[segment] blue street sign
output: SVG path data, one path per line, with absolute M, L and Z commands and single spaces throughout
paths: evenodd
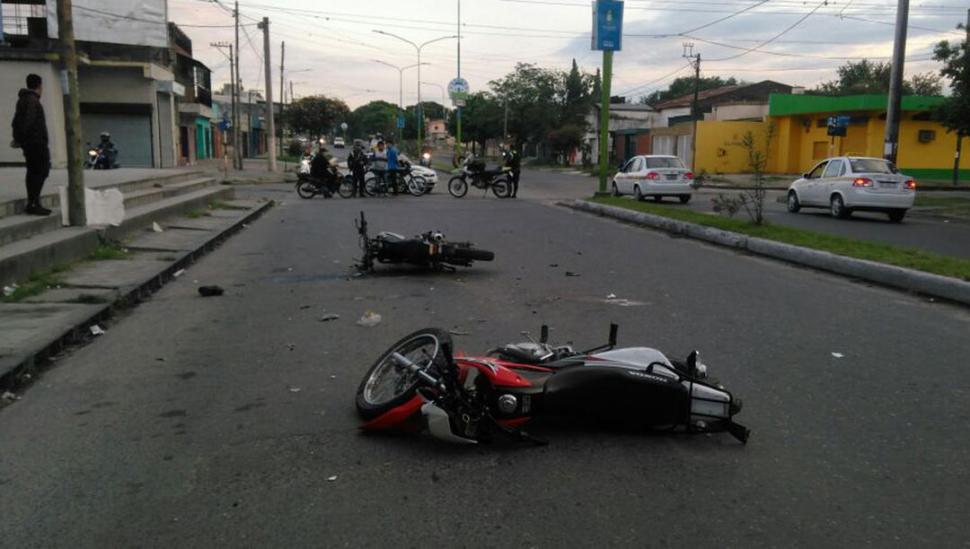
M 847 127 L 851 121 L 851 117 L 847 115 L 840 115 L 836 116 L 830 116 L 827 120 L 827 134 L 834 137 L 835 136 L 845 137 L 847 133 Z
M 614 0 L 597 0 L 592 3 L 593 15 L 592 50 L 598 50 L 621 51 L 622 36 L 623 2 Z
M 400 129 L 404 129 L 405 127 L 405 123 L 406 121 L 404 116 L 403 115 L 399 115 L 397 119 L 397 128 Z
M 229 130 L 232 126 L 231 122 L 229 120 L 223 119 L 219 124 L 219 126 L 220 130 L 225 131 Z

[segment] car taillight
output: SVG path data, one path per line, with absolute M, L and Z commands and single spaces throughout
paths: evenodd
M 905 182 L 905 187 L 910 190 L 915 190 L 917 185 L 915 181 L 916 180 L 910 179 Z
M 872 180 L 868 178 L 861 177 L 856 179 L 852 182 L 854 187 L 872 187 L 874 184 Z
M 659 174 L 656 172 L 650 172 L 646 174 L 646 179 L 655 180 L 659 179 Z
M 694 179 L 693 173 L 692 172 L 688 172 L 684 174 L 684 178 L 690 180 Z

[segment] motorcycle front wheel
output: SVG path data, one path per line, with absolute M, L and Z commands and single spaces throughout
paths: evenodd
M 299 196 L 304 199 L 310 199 L 314 197 L 317 193 L 316 185 L 309 181 L 299 181 L 297 184 L 296 189 Z
M 492 182 L 491 186 L 493 194 L 498 198 L 506 198 L 510 197 L 511 185 L 510 181 L 506 178 L 499 178 Z
M 423 367 L 430 375 L 438 377 L 454 367 L 452 355 L 453 344 L 448 333 L 437 328 L 426 328 L 417 331 L 403 338 L 382 354 L 366 374 L 358 389 L 356 397 L 356 405 L 359 415 L 366 420 L 370 420 L 406 403 L 415 396 L 419 383 L 418 375 L 399 366 L 390 358 L 394 353 L 398 353 Z
M 490 251 L 481 249 L 477 249 L 469 247 L 456 247 L 451 250 L 451 256 L 456 259 L 461 260 L 491 261 L 494 260 L 494 253 Z
M 468 185 L 465 179 L 460 176 L 455 176 L 449 180 L 448 186 L 448 190 L 451 195 L 456 198 L 462 198 L 468 192 Z
M 344 177 L 338 189 L 338 194 L 343 198 L 349 198 L 353 197 L 355 193 L 355 189 L 354 182 L 352 176 L 348 176 L 350 175 Z
M 422 195 L 425 193 L 426 185 L 426 180 L 421 176 L 411 176 L 407 182 L 408 186 L 408 190 L 410 194 L 417 197 Z
M 383 194 L 380 183 L 377 177 L 371 174 L 365 178 L 365 192 L 367 196 L 372 197 L 378 196 L 379 194 Z

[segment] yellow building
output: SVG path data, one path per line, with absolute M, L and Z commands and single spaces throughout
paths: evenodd
M 767 121 L 698 121 L 696 171 L 711 173 L 736 173 L 750 171 L 746 150 L 739 144 L 746 133 L 751 132 L 759 149 L 763 150 L 770 131 L 771 139 L 767 172 L 795 174 L 807 171 L 819 160 L 836 155 L 882 156 L 887 99 L 886 95 L 863 95 L 831 97 L 790 94 L 771 94 L 769 101 L 769 113 Z M 948 180 L 951 176 L 957 136 L 930 118 L 933 110 L 944 98 L 909 96 L 903 98 L 897 164 L 906 173 L 920 179 Z M 832 116 L 849 116 L 849 123 L 845 137 L 827 136 L 827 119 Z M 961 164 L 961 178 L 970 178 L 970 155 L 964 155 Z

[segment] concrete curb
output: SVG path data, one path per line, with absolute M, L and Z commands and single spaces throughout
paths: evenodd
M 635 224 L 642 225 L 718 245 L 745 251 L 755 254 L 863 280 L 907 291 L 941 298 L 970 306 L 970 282 L 958 279 L 872 261 L 854 258 L 712 228 L 637 211 L 594 203 L 583 200 L 575 200 L 570 202 L 560 201 L 559 205 Z
M 68 346 L 84 342 L 89 338 L 89 327 L 111 317 L 116 310 L 133 307 L 173 279 L 176 272 L 187 267 L 206 254 L 273 206 L 273 202 L 269 201 L 260 205 L 211 238 L 204 242 L 195 250 L 184 252 L 154 275 L 138 284 L 120 289 L 118 296 L 115 300 L 78 316 L 74 327 L 57 334 L 51 334 L 50 338 L 43 343 L 38 343 L 33 348 L 25 349 L 14 358 L 5 360 L 0 364 L 0 389 L 12 386 L 19 373 L 33 369 L 41 360 L 58 352 Z

